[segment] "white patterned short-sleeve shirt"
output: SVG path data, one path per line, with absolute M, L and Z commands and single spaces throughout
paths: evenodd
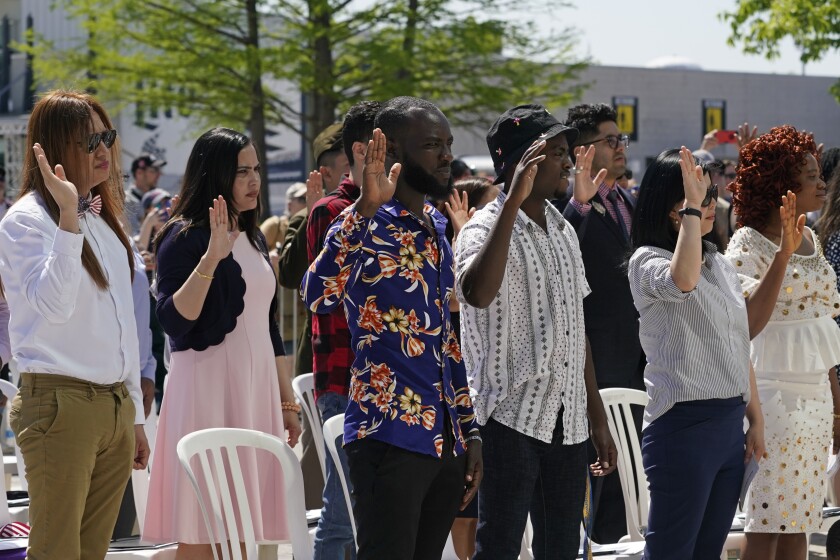
M 489 233 L 500 213 L 506 197 L 502 192 L 497 199 L 475 214 L 456 239 L 456 294 L 461 303 L 461 343 L 477 419 L 482 426 L 491 418 L 523 434 L 550 443 L 559 413 L 563 407 L 564 445 L 580 443 L 587 439 L 586 392 L 584 378 L 585 342 L 583 298 L 590 293 L 575 231 L 554 206 L 546 203 L 547 232 L 533 222 L 520 210 L 514 224 L 505 274 L 499 292 L 487 309 L 476 309 L 465 302 L 461 285 L 464 273 L 487 240 Z

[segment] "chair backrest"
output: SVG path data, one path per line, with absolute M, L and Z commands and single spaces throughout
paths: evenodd
M 25 473 L 25 463 L 20 449 L 15 439 L 14 448 L 18 470 L 18 474 L 22 490 L 28 490 L 28 485 Z M 7 406 L 10 406 L 12 400 L 14 399 L 18 392 L 18 388 L 12 383 L 8 381 L 0 379 L 0 391 L 7 397 L 8 401 Z
M 356 536 L 356 526 L 349 489 L 349 488 L 338 452 L 338 445 L 337 440 L 340 436 L 343 440 L 344 428 L 344 414 L 340 414 L 330 418 L 324 423 L 323 428 L 325 442 L 340 480 L 353 531 L 355 542 Z
M 326 453 L 323 434 L 321 417 L 317 407 L 314 392 L 314 374 L 310 373 L 296 376 L 292 381 L 292 385 L 294 393 L 300 404 L 312 433 L 315 446 L 322 472 L 323 478 L 326 479 L 326 469 L 325 465 Z
M 642 463 L 641 448 L 630 405 L 645 406 L 649 399 L 644 391 L 620 388 L 600 389 L 600 393 L 607 415 L 610 431 L 618 451 L 617 469 L 619 473 L 625 505 L 626 521 L 628 529 L 628 535 L 631 541 L 644 541 L 644 530 L 648 517 L 649 495 L 647 480 Z
M 298 458 L 288 444 L 275 436 L 258 431 L 232 428 L 215 428 L 197 431 L 183 437 L 177 445 L 177 453 L 196 494 L 208 533 L 213 541 L 223 546 L 212 547 L 214 558 L 218 560 L 217 549 L 221 549 L 223 560 L 242 560 L 240 548 L 235 543 L 244 542 L 246 559 L 257 558 L 258 554 L 249 501 L 245 488 L 237 447 L 247 447 L 264 450 L 274 455 L 282 467 L 286 517 L 292 543 L 293 553 L 296 560 L 312 560 L 313 550 L 308 531 L 304 501 L 302 473 Z M 191 464 L 191 459 L 198 455 L 201 476 L 205 484 L 203 490 Z M 209 511 L 204 498 L 205 488 L 211 504 Z M 238 534 L 237 518 L 241 526 L 243 535 Z M 229 540 L 233 544 L 228 551 L 226 544 Z M 228 480 L 234 484 L 232 492 Z M 236 502 L 236 512 L 233 503 L 234 498 Z
M 148 498 L 150 470 L 155 451 L 156 438 L 156 434 L 158 423 L 158 418 L 154 402 L 144 425 L 144 429 L 149 446 L 150 453 L 146 469 L 136 470 L 132 470 L 131 478 L 135 508 L 137 516 L 137 522 L 141 535 L 144 528 L 145 515 Z

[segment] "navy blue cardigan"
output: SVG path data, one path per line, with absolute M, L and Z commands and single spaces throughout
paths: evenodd
M 244 308 L 244 295 L 247 287 L 241 273 L 241 267 L 230 254 L 218 264 L 201 312 L 197 320 L 187 320 L 176 310 L 173 297 L 193 272 L 208 247 L 210 236 L 210 228 L 192 228 L 181 234 L 183 224 L 175 223 L 160 242 L 157 254 L 157 316 L 165 332 L 170 338 L 172 351 L 191 349 L 200 351 L 221 343 L 227 334 L 233 331 Z M 277 302 L 276 295 L 268 311 L 268 325 L 275 356 L 285 355 L 283 343 L 275 317 Z M 268 260 L 265 237 L 258 230 L 256 241 L 261 253 Z

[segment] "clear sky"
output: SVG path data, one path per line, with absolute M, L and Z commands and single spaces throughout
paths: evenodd
M 791 74 L 800 74 L 803 69 L 796 49 L 790 41 L 783 47 L 781 58 L 770 62 L 761 56 L 743 54 L 740 49 L 727 46 L 726 42 L 729 32 L 728 25 L 717 17 L 721 12 L 734 10 L 734 0 L 702 0 L 691 2 L 680 0 L 571 0 L 572 8 L 548 9 L 550 17 L 531 13 L 544 29 L 572 26 L 580 32 L 579 54 L 590 55 L 596 64 L 616 66 L 644 66 L 650 60 L 663 56 L 677 56 L 692 59 L 705 70 Z M 819 62 L 806 65 L 806 75 L 840 77 L 840 53 L 834 52 Z

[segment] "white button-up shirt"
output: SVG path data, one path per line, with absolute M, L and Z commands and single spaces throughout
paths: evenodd
M 80 220 L 81 234 L 74 234 L 58 229 L 38 195 L 31 193 L 12 206 L 0 224 L 0 271 L 10 312 L 9 335 L 13 355 L 19 372 L 60 374 L 99 384 L 125 382 L 136 408 L 135 424 L 144 424 L 144 412 L 140 387 L 139 347 L 134 312 L 130 271 L 126 250 L 116 235 L 102 218 L 85 213 Z M 108 290 L 100 290 L 82 265 L 81 254 L 84 239 L 87 239 L 109 282 Z
M 485 243 L 501 211 L 506 197 L 502 192 L 498 198 L 476 213 L 460 233 L 456 241 L 456 294 L 461 303 L 461 345 L 478 421 L 483 425 L 491 418 L 523 434 L 545 442 L 551 442 L 561 405 L 563 409 L 563 445 L 584 442 L 588 436 L 584 372 L 585 342 L 583 299 L 591 291 L 587 282 L 576 233 L 552 204 L 546 204 L 547 232 L 519 210 L 513 229 L 505 274 L 499 292 L 487 309 L 477 309 L 465 303 L 461 286 L 463 274 Z

